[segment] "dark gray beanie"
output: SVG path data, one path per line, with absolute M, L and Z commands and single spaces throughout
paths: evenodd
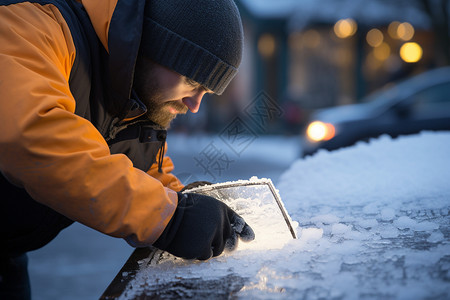
M 241 19 L 237 8 L 233 0 L 147 0 L 144 15 L 144 21 L 141 45 L 141 53 L 156 62 L 207 87 L 215 93 L 220 95 L 236 74 L 241 61 L 243 44 L 243 33 Z

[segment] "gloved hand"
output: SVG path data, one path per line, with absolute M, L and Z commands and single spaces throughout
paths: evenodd
M 254 240 L 255 235 L 252 229 L 243 219 L 224 203 L 212 197 L 193 193 L 178 193 L 178 205 L 172 218 L 160 237 L 153 245 L 158 248 L 166 251 L 176 256 L 188 259 L 193 259 L 206 260 L 214 256 L 220 255 L 224 250 L 231 251 L 237 247 L 238 237 L 244 241 L 249 241 Z
M 181 191 L 182 192 L 186 190 L 192 189 L 201 186 L 210 185 L 213 183 L 206 181 L 195 181 L 186 185 Z

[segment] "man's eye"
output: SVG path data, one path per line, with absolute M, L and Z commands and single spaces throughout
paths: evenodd
M 197 88 L 200 84 L 189 78 L 185 77 L 185 80 L 187 84 L 195 88 Z

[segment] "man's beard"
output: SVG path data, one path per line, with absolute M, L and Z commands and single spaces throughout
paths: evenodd
M 165 128 L 169 128 L 172 120 L 179 114 L 186 114 L 189 108 L 179 100 L 167 101 L 164 96 L 155 76 L 152 72 L 151 65 L 145 74 L 137 79 L 134 85 L 136 92 L 140 99 L 147 107 L 147 112 L 146 114 L 149 119 L 155 123 Z M 175 112 L 171 112 L 172 108 Z
M 187 106 L 180 101 L 176 101 L 162 102 L 160 95 L 157 90 L 153 90 L 157 93 L 150 92 L 143 100 L 144 103 L 147 107 L 147 116 L 150 120 L 159 125 L 165 128 L 169 128 L 172 120 L 179 114 L 186 114 L 188 110 Z M 171 112 L 171 110 L 175 110 L 175 113 Z

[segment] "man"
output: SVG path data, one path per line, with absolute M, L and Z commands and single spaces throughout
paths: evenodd
M 197 112 L 204 93 L 221 94 L 236 73 L 241 60 L 243 35 L 239 14 L 232 0 L 84 0 L 80 1 L 48 0 L 0 0 L 0 129 L 0 175 L 1 202 L 0 298 L 30 298 L 26 252 L 42 247 L 54 238 L 58 232 L 76 221 L 109 235 L 124 239 L 133 246 L 140 247 L 153 245 L 180 257 L 204 260 L 236 247 L 237 238 L 252 240 L 255 234 L 241 217 L 221 202 L 213 198 L 194 194 L 182 194 L 183 185 L 171 172 L 173 168 L 170 158 L 164 156 L 167 127 L 176 115 L 188 111 Z

